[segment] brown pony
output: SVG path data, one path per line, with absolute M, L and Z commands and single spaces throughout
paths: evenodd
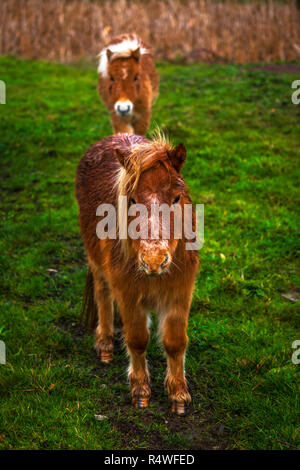
M 152 141 L 132 134 L 119 134 L 105 138 L 94 145 L 86 152 L 78 166 L 76 180 L 76 195 L 79 207 L 81 232 L 89 262 L 89 271 L 85 295 L 86 319 L 93 324 L 97 321 L 95 347 L 104 363 L 113 359 L 113 301 L 117 301 L 123 324 L 123 333 L 130 358 L 129 377 L 133 402 L 139 407 L 147 406 L 150 395 L 150 383 L 146 360 L 146 351 L 149 335 L 146 316 L 154 310 L 159 316 L 160 329 L 167 358 L 167 368 L 166 383 L 173 410 L 179 414 L 185 413 L 185 404 L 191 400 L 184 373 L 185 352 L 188 340 L 186 331 L 193 288 L 198 265 L 197 250 L 187 251 L 185 245 L 187 238 L 174 238 L 174 223 L 168 239 L 162 239 L 160 230 L 158 239 L 120 239 L 120 229 L 134 217 L 126 215 L 128 210 L 141 203 L 150 211 L 151 204 L 165 204 L 169 206 L 191 204 L 184 181 L 180 173 L 186 154 L 183 143 L 174 148 L 163 138 L 159 137 Z M 118 209 L 116 238 L 99 239 L 96 232 L 99 219 L 96 215 L 97 207 L 102 203 L 111 204 Z M 120 207 L 120 196 L 126 196 L 125 212 Z M 193 210 L 193 231 L 195 227 L 195 215 Z M 146 221 L 146 226 L 151 223 L 150 216 Z M 163 221 L 158 226 L 163 229 Z
M 98 70 L 99 76 L 98 89 L 104 103 L 110 111 L 113 128 L 115 133 L 121 132 L 134 133 L 138 135 L 145 135 L 150 122 L 152 105 L 158 95 L 159 87 L 159 77 L 155 67 L 154 59 L 149 48 L 134 34 L 124 34 L 113 39 L 100 53 L 100 58 Z

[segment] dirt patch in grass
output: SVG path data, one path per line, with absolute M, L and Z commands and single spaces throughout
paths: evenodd
M 222 424 L 213 423 L 212 416 L 212 407 L 208 406 L 200 411 L 195 409 L 193 402 L 189 405 L 185 416 L 178 416 L 171 412 L 171 405 L 169 401 L 162 381 L 156 382 L 155 377 L 160 374 L 155 360 L 150 360 L 152 365 L 151 370 L 152 383 L 150 405 L 147 409 L 139 410 L 132 405 L 128 386 L 125 390 L 126 379 L 127 359 L 124 353 L 124 346 L 122 338 L 122 331 L 120 327 L 115 327 L 114 357 L 112 364 L 102 364 L 94 349 L 91 350 L 90 358 L 87 365 L 95 364 L 92 371 L 100 376 L 108 387 L 118 388 L 117 394 L 118 398 L 116 403 L 102 412 L 107 416 L 113 428 L 121 433 L 121 439 L 122 449 L 143 448 L 143 440 L 146 448 L 166 450 L 187 448 L 192 449 L 227 449 L 229 441 L 228 437 L 229 433 Z M 80 340 L 89 332 L 79 323 L 75 322 L 68 318 L 61 318 L 56 327 L 69 332 L 76 342 Z M 192 396 L 197 395 L 197 383 L 189 376 L 189 388 Z
M 136 410 L 130 402 L 129 392 L 126 392 L 126 403 L 120 406 L 121 417 L 116 419 L 115 414 L 110 416 L 115 428 L 121 432 L 122 436 L 122 448 L 132 448 L 136 437 L 144 435 L 147 443 L 147 448 L 164 450 L 177 449 L 224 449 L 228 448 L 228 431 L 224 429 L 223 424 L 217 426 L 212 423 L 211 416 L 211 412 L 209 409 L 198 411 L 194 409 L 193 404 L 190 405 L 185 416 L 179 416 L 172 413 L 170 409 L 170 405 L 166 393 L 164 402 L 160 398 L 160 394 L 157 393 L 157 387 L 153 387 L 151 398 L 150 407 L 142 410 Z M 129 418 L 129 416 L 134 416 L 139 424 L 134 424 Z M 152 402 L 155 406 L 154 410 L 151 406 Z M 138 448 L 142 448 L 139 444 Z
M 87 332 L 86 328 L 81 324 L 80 323 L 70 319 L 71 318 L 62 318 L 54 325 L 58 328 L 65 331 L 68 331 L 72 336 L 75 340 L 79 340 L 83 338 Z

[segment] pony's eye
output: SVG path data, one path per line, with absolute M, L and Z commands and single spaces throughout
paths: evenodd
M 114 82 L 114 77 L 112 76 L 110 76 L 110 81 L 113 82 Z
M 138 82 L 137 81 L 139 77 L 139 76 L 137 73 L 134 78 L 134 82 Z
M 179 202 L 180 198 L 180 195 L 177 195 L 173 201 L 173 204 L 177 204 L 175 203 Z
M 130 197 L 129 202 L 131 204 L 136 204 L 136 202 L 134 198 L 132 197 Z

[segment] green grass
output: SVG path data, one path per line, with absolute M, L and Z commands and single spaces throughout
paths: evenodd
M 93 335 L 78 324 L 86 271 L 86 262 L 78 227 L 78 213 L 74 195 L 74 176 L 79 159 L 92 143 L 111 133 L 108 113 L 99 101 L 96 89 L 97 75 L 93 67 L 75 67 L 1 57 L 0 78 L 7 83 L 7 105 L 1 105 L 1 243 L 0 247 L 1 269 L 0 337 L 7 345 L 7 365 L 0 365 L 0 448 L 50 449 L 193 448 L 285 449 L 300 446 L 299 366 L 292 363 L 292 341 L 300 339 L 299 302 L 291 303 L 280 294 L 296 288 L 299 281 L 299 107 L 291 104 L 291 83 L 296 75 L 274 74 L 250 67 L 201 65 L 185 66 L 160 64 L 161 91 L 153 112 L 152 129 L 156 123 L 167 129 L 175 144 L 182 140 L 189 151 L 184 171 L 194 203 L 205 203 L 205 244 L 200 252 L 201 268 L 198 275 L 189 324 L 189 345 L 186 369 L 193 397 L 192 409 L 186 418 L 172 417 L 163 383 L 166 361 L 153 333 L 148 353 L 153 385 L 153 397 L 149 409 L 141 412 L 131 408 L 126 375 L 127 357 L 117 337 L 115 361 L 109 366 L 101 365 L 93 353 Z M 95 414 L 105 415 L 107 419 L 96 421 Z

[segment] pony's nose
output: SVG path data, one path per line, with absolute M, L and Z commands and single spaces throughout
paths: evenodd
M 143 252 L 140 257 L 140 263 L 142 268 L 146 273 L 150 275 L 161 274 L 168 266 L 170 262 L 170 256 L 168 252 L 160 253 L 159 254 L 153 253 L 147 253 Z
M 130 108 L 128 104 L 126 108 L 125 108 L 120 105 L 118 105 L 117 109 L 119 114 L 124 115 L 125 115 L 129 114 Z
M 115 112 L 121 116 L 126 116 L 131 114 L 132 112 L 133 107 L 132 103 L 129 100 L 125 101 L 119 101 L 115 103 Z

